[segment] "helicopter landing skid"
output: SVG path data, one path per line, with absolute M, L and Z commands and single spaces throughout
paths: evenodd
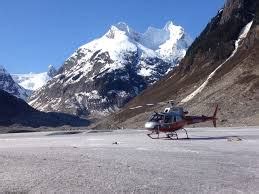
M 178 141 L 178 134 L 175 132 L 169 132 L 171 133 L 167 133 L 167 138 L 169 138 L 173 140 L 175 140 L 175 138 L 172 138 L 175 136 Z
M 152 139 L 163 139 L 168 138 L 172 140 L 174 140 L 176 139 L 172 137 L 176 137 L 177 140 L 178 138 L 178 134 L 175 132 L 171 132 L 166 134 L 166 137 L 161 137 L 160 138 L 159 133 L 155 132 L 153 132 L 149 134 L 146 135 Z M 157 137 L 151 136 L 155 133 L 157 134 Z
M 159 132 L 155 131 L 153 131 L 149 134 L 146 135 L 152 139 L 159 139 Z M 157 137 L 152 137 L 152 133 L 153 134 L 156 133 L 157 135 Z
M 184 128 L 181 129 L 184 130 L 186 134 L 188 140 L 189 139 L 190 139 L 188 135 L 187 130 Z
M 178 137 L 178 135 L 175 131 L 173 132 L 166 133 L 166 138 L 168 138 L 172 140 L 178 139 L 176 140 L 180 139 Z M 154 131 L 149 134 L 146 135 L 152 139 L 160 139 L 159 134 L 159 132 L 155 131 Z M 186 129 L 182 128 L 182 130 L 184 130 L 186 134 L 186 139 L 190 139 L 189 137 Z M 152 137 L 152 136 L 154 133 L 157 134 L 157 137 Z

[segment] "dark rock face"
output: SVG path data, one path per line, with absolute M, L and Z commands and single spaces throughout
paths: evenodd
M 227 0 L 224 8 L 220 22 L 220 24 L 223 24 L 234 18 L 239 18 L 239 19 L 244 21 L 245 22 L 248 20 L 250 20 L 255 17 L 254 16 L 256 5 L 256 1 L 250 0 Z
M 0 117 L 3 121 L 4 120 L 14 117 L 15 117 L 18 115 L 24 114 L 35 111 L 32 107 L 31 107 L 25 102 L 23 100 L 11 95 L 8 93 L 2 90 L 0 90 L 0 103 L 1 101 Z
M 15 82 L 11 76 L 4 68 L 0 66 L 0 89 L 4 90 L 13 95 L 19 98 L 26 100 L 28 96 L 29 93 L 30 92 L 20 86 Z
M 11 95 L 3 90 L 0 90 L 0 126 L 8 126 L 14 124 L 25 126 L 36 127 L 44 126 L 51 127 L 56 127 L 65 125 L 76 126 L 86 126 L 90 123 L 83 119 L 73 116 L 67 114 L 57 113 L 46 113 L 36 110 L 30 106 L 24 101 L 21 99 Z
M 182 73 L 192 73 L 196 72 L 202 76 L 216 67 L 225 59 L 230 56 L 234 48 L 234 43 L 243 27 L 254 18 L 255 8 L 255 1 L 249 0 L 245 1 L 241 0 L 228 0 L 223 10 L 218 13 L 211 21 L 206 27 L 200 35 L 193 43 L 188 50 L 186 54 L 179 67 L 179 71 Z M 196 68 L 201 68 L 201 65 L 206 63 L 210 63 L 210 67 L 202 68 L 205 70 L 201 72 L 196 70 Z M 202 78 L 197 74 L 192 77 L 197 79 L 193 81 L 197 81 Z

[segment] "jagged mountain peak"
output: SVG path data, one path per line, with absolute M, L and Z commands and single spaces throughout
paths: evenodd
M 167 21 L 164 27 L 164 29 L 169 29 L 178 25 L 174 25 L 173 21 L 169 20 L 170 21 Z
M 114 27 L 119 30 L 122 31 L 127 32 L 125 33 L 129 33 L 133 31 L 134 30 L 130 28 L 129 25 L 124 22 L 119 22 L 116 24 L 111 26 L 111 28 L 115 28 Z
M 147 48 L 155 51 L 159 49 L 162 45 L 167 43 L 172 45 L 177 43 L 178 40 L 184 39 L 187 43 L 189 45 L 190 45 L 192 41 L 189 35 L 187 35 L 182 27 L 178 25 L 175 25 L 172 21 L 168 21 L 163 28 L 158 28 L 151 26 L 150 25 L 144 33 L 142 33 L 138 32 L 133 29 L 127 24 L 124 22 L 120 22 L 111 26 L 108 31 L 105 35 L 104 37 L 112 39 L 126 39 L 130 41 L 136 42 Z
M 47 75 L 51 78 L 52 78 L 57 74 L 57 70 L 56 69 L 53 65 L 49 65 L 48 68 L 48 70 Z
M 181 37 L 185 32 L 182 26 L 176 25 L 174 25 L 172 21 L 168 21 L 164 27 L 163 29 L 166 31 L 168 31 L 170 33 L 170 37 L 177 36 L 177 37 Z
M 170 61 L 176 61 L 181 58 L 185 55 L 186 48 L 192 43 L 192 39 L 190 37 L 184 30 L 181 26 L 173 24 L 173 22 L 172 21 L 168 21 L 164 27 L 160 29 L 158 28 L 153 27 L 149 27 L 146 32 L 142 34 L 140 42 L 148 48 L 155 50 L 158 55 L 165 60 Z
M 107 37 L 111 39 L 118 38 L 120 38 L 120 36 L 127 36 L 127 38 L 129 38 L 133 40 L 138 41 L 138 40 L 140 33 L 137 32 L 131 28 L 124 22 L 118 22 L 118 23 L 111 26 L 108 31 L 104 36 L 105 37 Z
M 184 34 L 185 32 L 183 27 L 179 25 L 174 24 L 173 21 L 168 21 L 165 25 L 163 29 L 165 31 L 169 32 L 170 34 L 170 36 L 178 35 L 180 36 Z

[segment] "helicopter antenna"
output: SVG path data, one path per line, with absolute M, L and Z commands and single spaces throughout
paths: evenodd
M 170 103 L 172 107 L 176 104 L 173 102 L 175 101 L 171 100 L 167 103 Z

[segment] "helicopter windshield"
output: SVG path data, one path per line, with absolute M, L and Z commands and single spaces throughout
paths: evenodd
M 163 115 L 157 114 L 156 114 L 152 116 L 149 121 L 158 122 L 161 120 L 163 120 Z

